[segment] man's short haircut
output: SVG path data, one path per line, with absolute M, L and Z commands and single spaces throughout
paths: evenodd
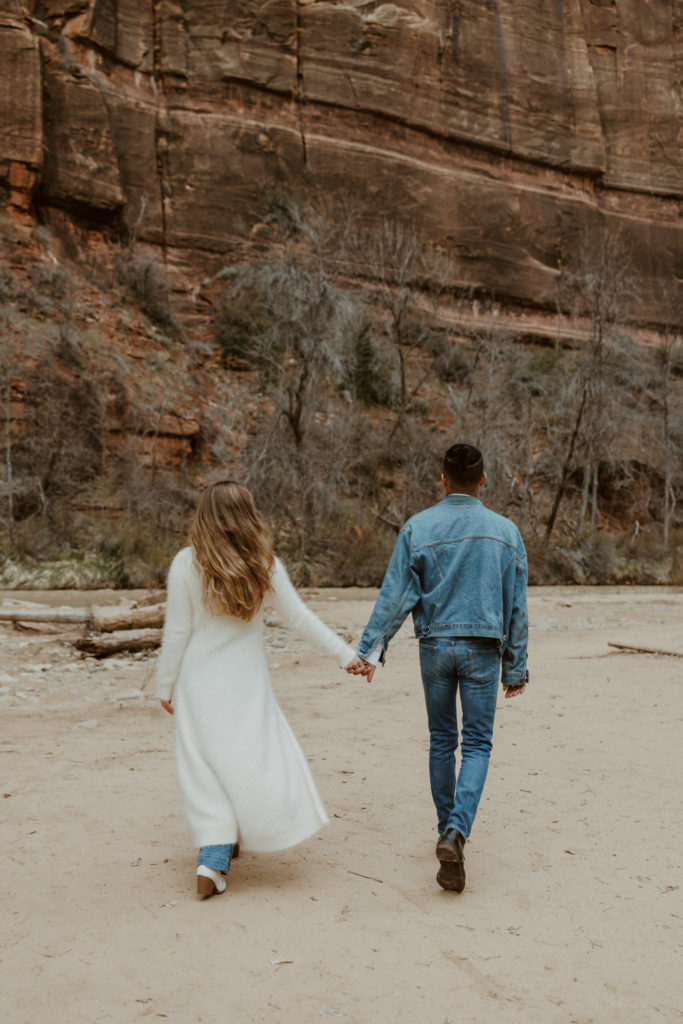
M 472 487 L 480 482 L 484 473 L 484 466 L 482 453 L 476 448 L 467 444 L 457 444 L 449 448 L 444 457 L 443 468 L 444 475 L 451 484 L 463 487 Z

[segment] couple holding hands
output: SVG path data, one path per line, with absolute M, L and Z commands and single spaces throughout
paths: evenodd
M 419 648 L 430 738 L 429 769 L 439 837 L 437 882 L 445 889 L 461 892 L 465 885 L 464 846 L 470 833 L 487 775 L 499 681 L 507 698 L 523 693 L 527 680 L 526 555 L 520 533 L 512 522 L 486 508 L 477 496 L 486 479 L 481 453 L 471 445 L 457 444 L 445 454 L 441 481 L 446 497 L 406 522 L 399 534 L 373 611 L 356 652 L 317 618 L 299 598 L 281 562 L 274 555 L 269 533 L 247 488 L 230 480 L 210 484 L 202 493 L 190 532 L 190 545 L 176 554 L 169 572 L 165 628 L 157 668 L 157 695 L 166 711 L 175 715 L 175 754 L 182 801 L 192 841 L 198 849 L 197 892 L 202 898 L 225 891 L 228 870 L 241 845 L 254 852 L 277 851 L 298 844 L 329 822 L 304 755 L 273 694 L 264 648 L 263 602 L 267 596 L 283 624 L 352 673 L 372 680 L 377 663 L 384 660 L 389 642 L 411 611 Z M 460 730 L 455 699 L 459 692 L 461 711 Z M 456 778 L 455 751 L 459 744 L 461 754 Z

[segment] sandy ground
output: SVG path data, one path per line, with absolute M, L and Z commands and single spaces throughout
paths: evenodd
M 463 895 L 444 892 L 435 884 L 435 822 L 428 788 L 426 727 L 415 643 L 405 627 L 372 685 L 348 677 L 276 626 L 267 631 L 276 693 L 310 760 L 333 825 L 291 852 L 241 856 L 232 869 L 227 894 L 201 902 L 194 895 L 194 852 L 188 845 L 174 774 L 171 721 L 153 698 L 153 658 L 80 659 L 64 642 L 69 633 L 22 632 L 0 624 L 0 780 L 4 861 L 0 884 L 0 1007 L 3 1024 L 126 1022 L 165 1019 L 183 1024 L 348 1022 L 604 1024 L 678 1020 L 683 1018 L 680 782 L 682 658 L 614 653 L 607 641 L 643 644 L 683 653 L 683 590 L 570 588 L 532 591 L 531 685 L 523 698 L 500 702 L 490 777 L 467 853 L 468 885 Z M 375 595 L 369 591 L 320 591 L 309 602 L 327 622 L 357 637 Z M 69 603 L 71 595 L 5 595 L 7 599 Z

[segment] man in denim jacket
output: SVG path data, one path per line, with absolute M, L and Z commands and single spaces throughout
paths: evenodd
M 370 682 L 377 661 L 383 661 L 389 642 L 411 611 L 420 650 L 420 662 L 430 734 L 430 784 L 437 813 L 439 837 L 436 852 L 440 865 L 436 880 L 443 888 L 460 892 L 465 887 L 464 845 L 470 833 L 487 775 L 501 666 L 505 698 L 522 694 L 529 677 L 526 664 L 528 625 L 526 601 L 527 561 L 522 537 L 513 522 L 486 508 L 477 496 L 486 479 L 481 452 L 468 444 L 456 444 L 445 455 L 441 482 L 447 494 L 443 500 L 409 519 L 400 532 L 377 601 L 357 649 Z M 462 711 L 461 760 L 456 786 L 455 756 L 458 740 L 456 696 L 459 690 Z

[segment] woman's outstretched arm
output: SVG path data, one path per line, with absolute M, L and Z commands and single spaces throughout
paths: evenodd
M 292 584 L 282 563 L 276 558 L 276 565 L 272 580 L 273 592 L 271 600 L 277 615 L 292 632 L 308 641 L 319 650 L 335 658 L 341 667 L 349 667 L 357 657 L 355 650 L 325 624 L 305 605 Z

